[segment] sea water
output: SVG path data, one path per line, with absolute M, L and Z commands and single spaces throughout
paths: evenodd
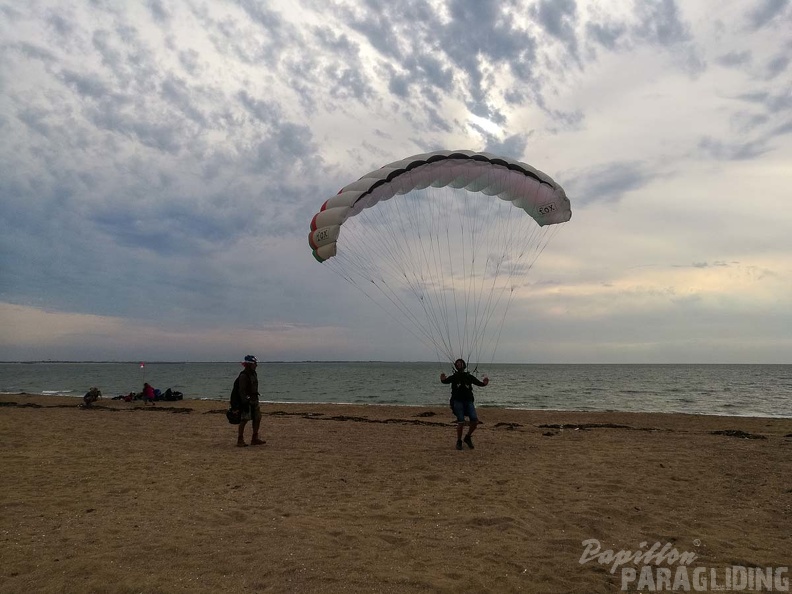
M 477 405 L 527 409 L 599 411 L 670 412 L 718 415 L 783 417 L 792 418 L 792 365 L 583 365 L 493 364 L 477 369 L 478 377 L 489 376 L 490 384 L 485 388 L 474 388 Z M 416 406 L 446 406 L 451 387 L 440 383 L 439 373 L 451 374 L 450 365 L 436 363 L 371 362 L 263 362 L 257 367 L 262 400 L 273 402 L 382 404 Z M 184 399 L 227 400 L 234 380 L 241 368 L 240 363 L 145 363 L 117 363 L 32 362 L 28 363 L 0 363 L 0 392 L 62 395 L 80 397 L 92 386 L 98 386 L 105 398 L 141 391 L 144 381 L 164 392 L 167 388 L 184 393 Z

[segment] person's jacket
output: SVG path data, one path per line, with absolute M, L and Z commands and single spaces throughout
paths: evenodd
M 257 374 L 255 370 L 247 368 L 240 372 L 239 377 L 239 394 L 242 402 L 257 402 L 259 394 Z
M 466 371 L 461 371 L 457 370 L 451 376 L 447 376 L 445 380 L 441 380 L 442 383 L 452 385 L 452 400 L 456 400 L 464 402 L 470 402 L 474 401 L 472 385 L 484 387 L 486 385 L 477 378 Z

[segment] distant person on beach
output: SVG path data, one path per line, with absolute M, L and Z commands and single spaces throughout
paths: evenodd
M 474 404 L 472 385 L 483 387 L 488 385 L 489 379 L 485 376 L 482 381 L 466 371 L 466 362 L 460 358 L 454 362 L 455 371 L 451 376 L 441 373 L 440 379 L 442 384 L 452 384 L 452 393 L 450 404 L 457 421 L 457 437 L 456 450 L 462 450 L 462 435 L 466 416 L 469 420 L 469 428 L 464 440 L 470 449 L 474 449 L 471 436 L 479 423 Z
M 85 407 L 91 407 L 93 403 L 97 400 L 102 397 L 101 391 L 96 387 L 91 387 L 87 393 L 83 397 Z
M 259 438 L 259 430 L 262 416 L 259 401 L 258 380 L 256 371 L 257 365 L 257 358 L 252 355 L 247 355 L 242 363 L 243 368 L 238 377 L 239 398 L 242 404 L 241 413 L 242 411 L 241 421 L 238 427 L 238 434 L 237 447 L 244 447 L 248 445 L 244 440 L 244 430 L 248 421 L 252 421 L 252 436 L 250 445 L 261 445 L 267 442 Z
M 153 387 L 149 383 L 144 383 L 143 394 L 144 404 L 148 405 L 150 402 L 152 406 L 155 406 L 155 392 Z

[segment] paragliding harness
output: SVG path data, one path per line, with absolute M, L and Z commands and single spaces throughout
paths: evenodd
M 239 378 L 238 376 L 234 382 L 230 398 L 229 408 L 226 413 L 226 416 L 230 424 L 236 425 L 241 424 L 243 408 L 243 402 L 240 394 L 239 385 Z
M 454 411 L 454 404 L 456 400 L 467 401 L 473 401 L 474 399 L 472 389 L 470 384 L 461 381 L 459 382 L 452 382 L 452 394 L 449 402 L 449 406 L 452 411 Z M 459 372 L 461 375 L 466 374 L 466 366 L 460 371 L 456 371 L 449 377 L 453 378 Z

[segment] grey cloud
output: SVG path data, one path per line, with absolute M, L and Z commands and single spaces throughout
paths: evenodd
M 677 54 L 685 71 L 694 76 L 704 71 L 706 65 L 697 48 L 692 38 L 689 27 L 682 19 L 675 0 L 653 0 L 638 2 L 636 13 L 639 19 L 639 23 L 634 32 L 640 40 L 671 49 Z
M 584 114 L 581 110 L 567 112 L 558 110 L 553 110 L 548 107 L 546 109 L 553 122 L 557 125 L 549 129 L 553 132 L 557 133 L 562 130 L 572 130 L 580 127 L 586 118 Z
M 618 47 L 621 41 L 625 39 L 628 29 L 626 24 L 617 22 L 599 23 L 587 23 L 585 28 L 587 37 L 591 39 L 596 43 L 611 51 L 615 51 Z
M 7 239 L 15 233 L 19 233 L 24 236 L 35 237 L 48 223 L 48 219 L 44 216 L 50 204 L 45 204 L 46 200 L 30 200 L 30 196 L 35 192 L 45 199 L 49 192 L 45 179 L 33 179 L 29 176 L 24 175 L 23 171 L 12 167 L 8 164 L 3 164 L 0 170 L 0 195 L 4 196 L 0 203 L 0 227 L 3 231 L 0 236 Z M 21 249 L 17 246 L 7 251 L 0 252 L 0 256 L 5 256 Z
M 433 132 L 443 132 L 448 133 L 452 132 L 453 128 L 446 117 L 435 107 L 426 107 L 426 113 L 429 123 L 429 130 Z
M 675 0 L 643 0 L 636 3 L 636 15 L 640 21 L 635 32 L 642 38 L 652 43 L 665 46 L 675 45 L 690 40 L 689 28 L 683 23 Z
M 145 145 L 176 154 L 197 131 L 185 125 L 186 120 L 192 120 L 196 125 L 205 126 L 208 121 L 193 99 L 202 97 L 202 90 L 188 87 L 184 81 L 171 75 L 163 76 L 152 68 L 148 51 L 137 44 L 135 32 L 127 33 L 132 42 L 131 46 L 122 45 L 107 32 L 97 31 L 93 37 L 95 46 L 100 52 L 104 68 L 99 72 L 79 71 L 68 69 L 59 70 L 55 64 L 50 68 L 55 78 L 74 92 L 74 97 L 80 99 L 70 108 L 69 94 L 61 94 L 56 104 L 52 95 L 44 94 L 39 96 L 39 105 L 21 113 L 21 119 L 30 127 L 35 127 L 42 133 L 52 132 L 43 128 L 49 124 L 41 115 L 46 109 L 72 119 L 73 132 L 69 136 L 74 139 L 82 137 L 87 130 L 79 120 L 74 120 L 72 113 L 80 113 L 91 123 L 100 129 L 119 133 L 139 140 Z
M 269 64 L 274 68 L 287 47 L 294 46 L 295 42 L 301 40 L 302 36 L 300 30 L 295 28 L 285 21 L 278 12 L 269 9 L 257 0 L 234 0 L 234 2 L 242 8 L 254 22 L 260 26 L 266 34 L 264 40 L 257 40 L 247 48 L 237 45 L 241 57 L 246 56 L 256 62 Z
M 314 37 L 322 48 L 330 51 L 341 59 L 352 58 L 357 58 L 359 51 L 359 45 L 351 40 L 346 34 L 336 32 L 332 27 L 316 27 L 313 31 Z
M 751 93 L 742 94 L 738 98 L 742 100 L 760 105 L 766 109 L 771 114 L 781 114 L 788 113 L 792 108 L 792 91 L 787 90 L 777 93 L 771 93 L 766 91 L 762 91 Z
M 738 98 L 744 101 L 753 103 L 762 104 L 766 103 L 769 97 L 769 93 L 764 91 L 757 91 L 750 93 L 745 93 L 738 96 Z
M 116 34 L 125 31 L 124 35 L 115 35 L 110 30 L 96 30 L 92 37 L 93 46 L 101 55 L 102 63 L 107 69 L 106 75 L 108 79 L 117 81 L 117 88 L 124 92 L 132 93 L 139 92 L 146 94 L 156 92 L 159 79 L 159 68 L 150 50 L 139 43 L 135 32 L 131 28 L 117 27 Z
M 364 22 L 356 23 L 352 25 L 361 33 L 365 35 L 371 46 L 385 57 L 401 59 L 403 50 L 401 39 L 396 35 L 393 26 L 385 19 L 372 19 Z
M 792 120 L 787 122 L 776 127 L 771 130 L 770 134 L 773 136 L 780 136 L 792 133 Z
M 619 17 L 597 15 L 593 21 L 586 24 L 586 39 L 593 44 L 592 53 L 598 46 L 612 51 L 625 51 L 644 44 L 661 47 L 674 54 L 685 71 L 692 75 L 697 75 L 705 69 L 706 65 L 697 47 L 690 31 L 690 27 L 683 19 L 676 0 L 643 0 L 634 2 L 634 11 L 631 16 Z
M 448 92 L 452 91 L 454 79 L 452 70 L 445 62 L 433 55 L 424 54 L 420 54 L 405 63 L 406 67 L 411 71 L 420 72 L 431 85 L 444 91 Z
M 36 59 L 50 64 L 58 60 L 54 53 L 43 47 L 29 43 L 23 42 L 12 46 L 10 46 L 18 51 L 27 58 Z
M 731 119 L 733 127 L 742 136 L 740 141 L 718 139 L 710 137 L 703 137 L 698 144 L 699 151 L 711 158 L 726 160 L 745 160 L 757 158 L 773 149 L 770 142 L 774 137 L 783 136 L 789 132 L 788 123 L 778 125 L 779 119 L 783 118 L 792 111 L 792 93 L 786 89 L 779 92 L 772 92 L 768 90 L 757 90 L 739 95 L 735 98 L 749 105 L 749 109 L 742 109 L 734 114 Z M 746 133 L 753 133 L 752 137 L 745 138 Z
M 297 95 L 299 105 L 304 111 L 307 116 L 312 116 L 316 114 L 320 104 L 318 100 L 313 86 L 298 79 L 291 83 L 291 90 Z M 328 106 L 328 112 L 332 113 L 334 110 L 334 106 Z
M 584 171 L 570 172 L 570 179 L 563 184 L 569 196 L 574 196 L 575 204 L 586 206 L 596 203 L 612 203 L 619 202 L 628 193 L 641 188 L 650 183 L 658 175 L 648 171 L 643 163 L 632 161 L 611 163 Z
M 526 151 L 530 134 L 515 134 L 499 140 L 491 136 L 488 137 L 484 151 L 497 155 L 505 156 L 514 159 L 521 160 Z
M 766 66 L 768 79 L 772 79 L 785 72 L 790 62 L 790 57 L 782 54 L 771 59 Z
M 727 67 L 739 67 L 749 65 L 752 60 L 752 53 L 747 50 L 742 52 L 732 51 L 717 58 L 716 62 L 721 65 Z
M 147 4 L 150 12 L 155 21 L 162 23 L 166 23 L 170 21 L 171 15 L 162 0 L 149 0 Z
M 250 215 L 255 210 L 215 207 L 216 201 L 222 204 L 223 196 L 211 195 L 186 201 L 182 197 L 162 187 L 158 192 L 162 198 L 153 205 L 145 206 L 131 196 L 125 203 L 96 207 L 89 217 L 97 227 L 121 245 L 143 249 L 167 256 L 182 254 L 207 254 L 214 250 L 234 243 L 241 235 L 255 232 L 254 221 Z
M 705 154 L 715 159 L 731 161 L 747 160 L 755 158 L 769 151 L 769 148 L 764 140 L 744 142 L 725 143 L 710 137 L 703 137 L 698 144 L 698 148 Z
M 234 0 L 234 3 L 241 7 L 251 18 L 255 22 L 263 26 L 268 29 L 276 29 L 282 25 L 282 20 L 276 12 L 268 9 L 265 4 L 251 0 Z
M 274 138 L 283 156 L 290 159 L 302 160 L 304 163 L 307 158 L 316 153 L 316 147 L 313 141 L 313 135 L 309 126 L 287 122 L 281 124 Z M 305 163 L 311 166 L 312 163 Z
M 122 42 L 131 48 L 143 48 L 145 47 L 140 41 L 139 29 L 135 26 L 126 22 L 121 21 L 116 23 L 114 28 L 115 34 L 119 39 Z
M 475 102 L 484 98 L 481 69 L 478 60 L 479 53 L 495 63 L 507 66 L 518 79 L 524 82 L 534 81 L 537 75 L 535 68 L 537 41 L 529 33 L 514 28 L 496 3 L 487 2 L 471 3 L 459 0 L 451 3 L 450 10 L 453 21 L 439 32 L 444 50 L 453 62 L 467 74 L 471 82 L 471 93 Z
M 335 99 L 355 99 L 362 102 L 372 99 L 375 93 L 361 63 L 359 45 L 351 41 L 347 35 L 339 34 L 327 27 L 314 28 L 312 40 L 326 51 L 306 53 L 300 56 L 299 61 L 289 63 L 291 78 L 302 83 L 295 86 L 307 89 L 306 83 L 320 86 L 327 89 L 327 94 Z M 320 59 L 313 56 L 321 55 Z
M 549 34 L 565 43 L 570 55 L 577 57 L 578 53 L 578 42 L 575 31 L 577 20 L 577 9 L 576 0 L 540 0 L 538 4 L 534 7 L 533 12 L 542 26 Z
M 0 13 L 6 18 L 8 22 L 16 22 L 22 17 L 22 13 L 18 10 L 11 6 L 3 3 L 0 7 Z
M 50 112 L 43 109 L 31 106 L 27 106 L 19 110 L 16 115 L 18 119 L 26 125 L 28 129 L 41 135 L 48 138 L 52 131 L 51 125 L 47 121 Z
M 253 150 L 248 164 L 251 172 L 262 174 L 276 174 L 279 179 L 299 179 L 301 174 L 318 171 L 323 167 L 323 162 L 320 156 L 310 128 L 306 126 L 289 122 L 279 122 L 266 137 L 261 140 Z M 277 193 L 270 198 L 274 200 L 280 199 Z
M 749 27 L 753 30 L 757 30 L 766 26 L 776 17 L 784 11 L 789 4 L 789 0 L 761 0 L 753 10 L 749 11 L 746 15 Z
M 548 104 L 544 97 L 545 88 L 554 84 L 553 77 L 547 76 L 548 66 L 560 72 L 569 58 L 579 60 L 576 34 L 578 14 L 575 0 L 554 1 L 544 0 L 531 8 L 516 2 L 473 2 L 454 0 L 446 4 L 444 14 L 421 2 L 407 2 L 396 5 L 387 2 L 371 1 L 364 5 L 342 2 L 339 11 L 344 22 L 367 38 L 370 44 L 382 54 L 378 68 L 392 95 L 412 103 L 415 111 L 425 110 L 438 94 L 459 97 L 472 113 L 500 124 L 506 123 L 506 115 L 497 106 L 502 97 L 491 96 L 488 66 L 509 71 L 517 82 L 504 92 L 504 99 L 512 106 L 532 102 L 548 112 Z M 531 16 L 547 35 L 548 43 L 541 43 L 529 30 L 517 27 L 520 20 L 513 17 L 521 11 Z M 620 35 L 627 29 L 623 24 L 601 27 L 602 35 Z M 669 26 L 656 31 L 654 36 L 665 40 L 664 31 L 673 29 Z M 555 118 L 572 120 L 568 115 L 551 114 Z M 382 32 L 383 23 L 388 23 L 388 32 Z M 667 17 L 665 22 L 676 22 Z
M 212 262 L 216 254 L 230 250 L 241 237 L 265 235 L 273 238 L 304 231 L 311 214 L 304 212 L 304 195 L 315 195 L 310 184 L 296 185 L 301 176 L 293 176 L 291 185 L 273 180 L 240 180 L 229 171 L 224 189 L 194 192 L 178 177 L 168 173 L 168 166 L 152 161 L 140 165 L 149 180 L 130 172 L 131 185 L 111 175 L 101 185 L 85 186 L 84 177 L 41 176 L 24 171 L 0 171 L 0 250 L 3 299 L 26 302 L 25 295 L 52 295 L 45 287 L 57 284 L 56 300 L 39 303 L 62 310 L 114 315 L 135 314 L 149 319 L 184 315 L 201 318 L 208 308 L 220 308 L 229 282 L 253 291 L 255 283 L 248 272 L 244 278 L 232 279 Z M 290 151 L 299 152 L 305 149 L 305 136 L 287 126 L 277 140 Z M 85 194 L 100 197 L 89 206 L 78 204 Z M 24 238 L 38 237 L 32 245 Z M 273 209 L 273 199 L 283 206 Z M 288 137 L 300 137 L 289 145 Z M 189 312 L 179 312 L 188 303 Z M 35 193 L 37 200 L 28 200 Z
M 99 52 L 102 57 L 102 64 L 114 71 L 118 65 L 122 62 L 122 54 L 111 46 L 112 35 L 109 31 L 103 30 L 95 30 L 92 36 L 93 47 Z
M 306 43 L 310 47 L 317 43 L 318 48 L 312 51 L 291 52 L 286 55 L 279 65 L 280 71 L 279 76 L 299 98 L 300 104 L 307 113 L 314 114 L 320 106 L 331 112 L 335 111 L 348 100 L 356 100 L 364 103 L 375 98 L 376 94 L 366 71 L 361 64 L 358 45 L 352 42 L 344 35 L 336 36 L 334 32 L 319 28 L 312 31 L 306 38 Z M 331 48 L 326 50 L 320 48 Z
M 65 38 L 74 35 L 74 27 L 71 22 L 59 14 L 53 12 L 49 14 L 46 20 L 47 24 L 55 31 L 58 36 Z
M 267 66 L 271 68 L 276 68 L 283 46 L 279 46 L 274 43 L 272 38 L 268 38 L 266 43 L 262 43 L 253 36 L 245 28 L 243 24 L 227 15 L 223 20 L 214 21 L 208 13 L 206 6 L 196 5 L 191 5 L 194 16 L 202 22 L 205 31 L 216 52 L 223 56 L 239 59 L 245 65 Z
M 337 52 L 332 50 L 324 53 L 320 60 L 311 55 L 301 56 L 299 61 L 290 64 L 290 78 L 298 83 L 292 84 L 293 88 L 305 89 L 309 95 L 312 88 L 318 87 L 324 90 L 322 94 L 334 99 L 353 100 L 365 102 L 374 98 L 376 94 L 368 75 L 361 63 L 358 46 L 349 42 L 345 37 L 334 38 L 326 31 L 318 31 L 318 42 L 323 46 L 338 46 L 342 49 Z M 332 110 L 338 102 L 326 102 L 327 107 Z M 306 105 L 315 105 L 315 100 L 306 101 Z
M 394 68 L 390 65 L 385 65 L 384 70 L 391 73 L 388 77 L 389 82 L 388 85 L 389 92 L 398 97 L 407 98 L 409 94 L 409 90 L 410 86 L 408 77 L 400 74 L 396 73 Z
M 94 125 L 101 129 L 117 132 L 136 140 L 148 147 L 172 154 L 178 153 L 186 141 L 183 123 L 173 119 L 164 119 L 160 121 L 145 118 L 145 105 L 141 104 L 136 105 L 135 110 L 139 113 L 129 113 L 123 105 L 115 101 L 104 101 L 86 110 L 86 115 Z
M 362 102 L 373 96 L 373 91 L 371 86 L 368 81 L 359 69 L 351 68 L 338 68 L 328 67 L 325 71 L 327 78 L 334 82 L 329 90 L 330 96 L 337 99 L 356 99 Z
M 771 114 L 788 114 L 792 108 L 792 87 L 789 87 L 779 93 L 777 93 L 770 95 L 765 105 Z
M 739 113 L 732 117 L 733 126 L 742 133 L 750 132 L 755 130 L 768 122 L 770 118 L 765 114 Z
M 525 31 L 514 28 L 506 10 L 512 3 L 472 2 L 455 0 L 447 4 L 448 21 L 425 3 L 414 2 L 397 4 L 369 1 L 363 11 L 358 4 L 352 8 L 345 4 L 339 12 L 350 27 L 364 35 L 372 46 L 380 52 L 383 58 L 379 68 L 385 72 L 391 93 L 404 99 L 428 100 L 435 89 L 465 98 L 468 107 L 477 115 L 490 118 L 500 118 L 488 93 L 481 59 L 510 70 L 521 83 L 532 82 L 531 93 L 538 93 L 542 90 L 536 80 L 536 40 Z M 422 110 L 426 103 L 419 103 Z
M 122 7 L 112 0 L 88 0 L 91 5 L 100 10 L 116 15 L 118 15 L 120 10 L 122 10 Z
M 102 80 L 95 74 L 89 75 L 85 75 L 68 70 L 61 72 L 59 78 L 68 86 L 73 89 L 81 96 L 86 98 L 99 99 L 109 94 L 108 88 Z
M 257 99 L 251 96 L 244 88 L 237 93 L 237 97 L 244 108 L 258 120 L 266 124 L 270 125 L 274 123 L 282 116 L 280 106 L 275 102 Z
M 690 76 L 695 77 L 699 75 L 705 71 L 707 67 L 707 63 L 699 53 L 697 49 L 691 45 L 682 52 L 682 58 L 681 63 L 684 69 Z
M 188 49 L 183 51 L 178 52 L 179 61 L 183 68 L 192 76 L 197 76 L 200 72 L 200 55 L 194 49 Z
M 676 264 L 671 267 L 678 268 L 697 268 L 701 269 L 706 268 L 711 268 L 730 267 L 734 265 L 739 264 L 739 262 L 730 262 L 720 261 L 708 262 L 696 262 L 689 264 Z
M 203 126 L 207 125 L 207 120 L 203 113 L 194 105 L 193 97 L 201 95 L 194 88 L 190 88 L 184 80 L 173 76 L 169 76 L 162 82 L 161 89 L 161 96 L 165 100 L 188 118 L 197 124 Z

